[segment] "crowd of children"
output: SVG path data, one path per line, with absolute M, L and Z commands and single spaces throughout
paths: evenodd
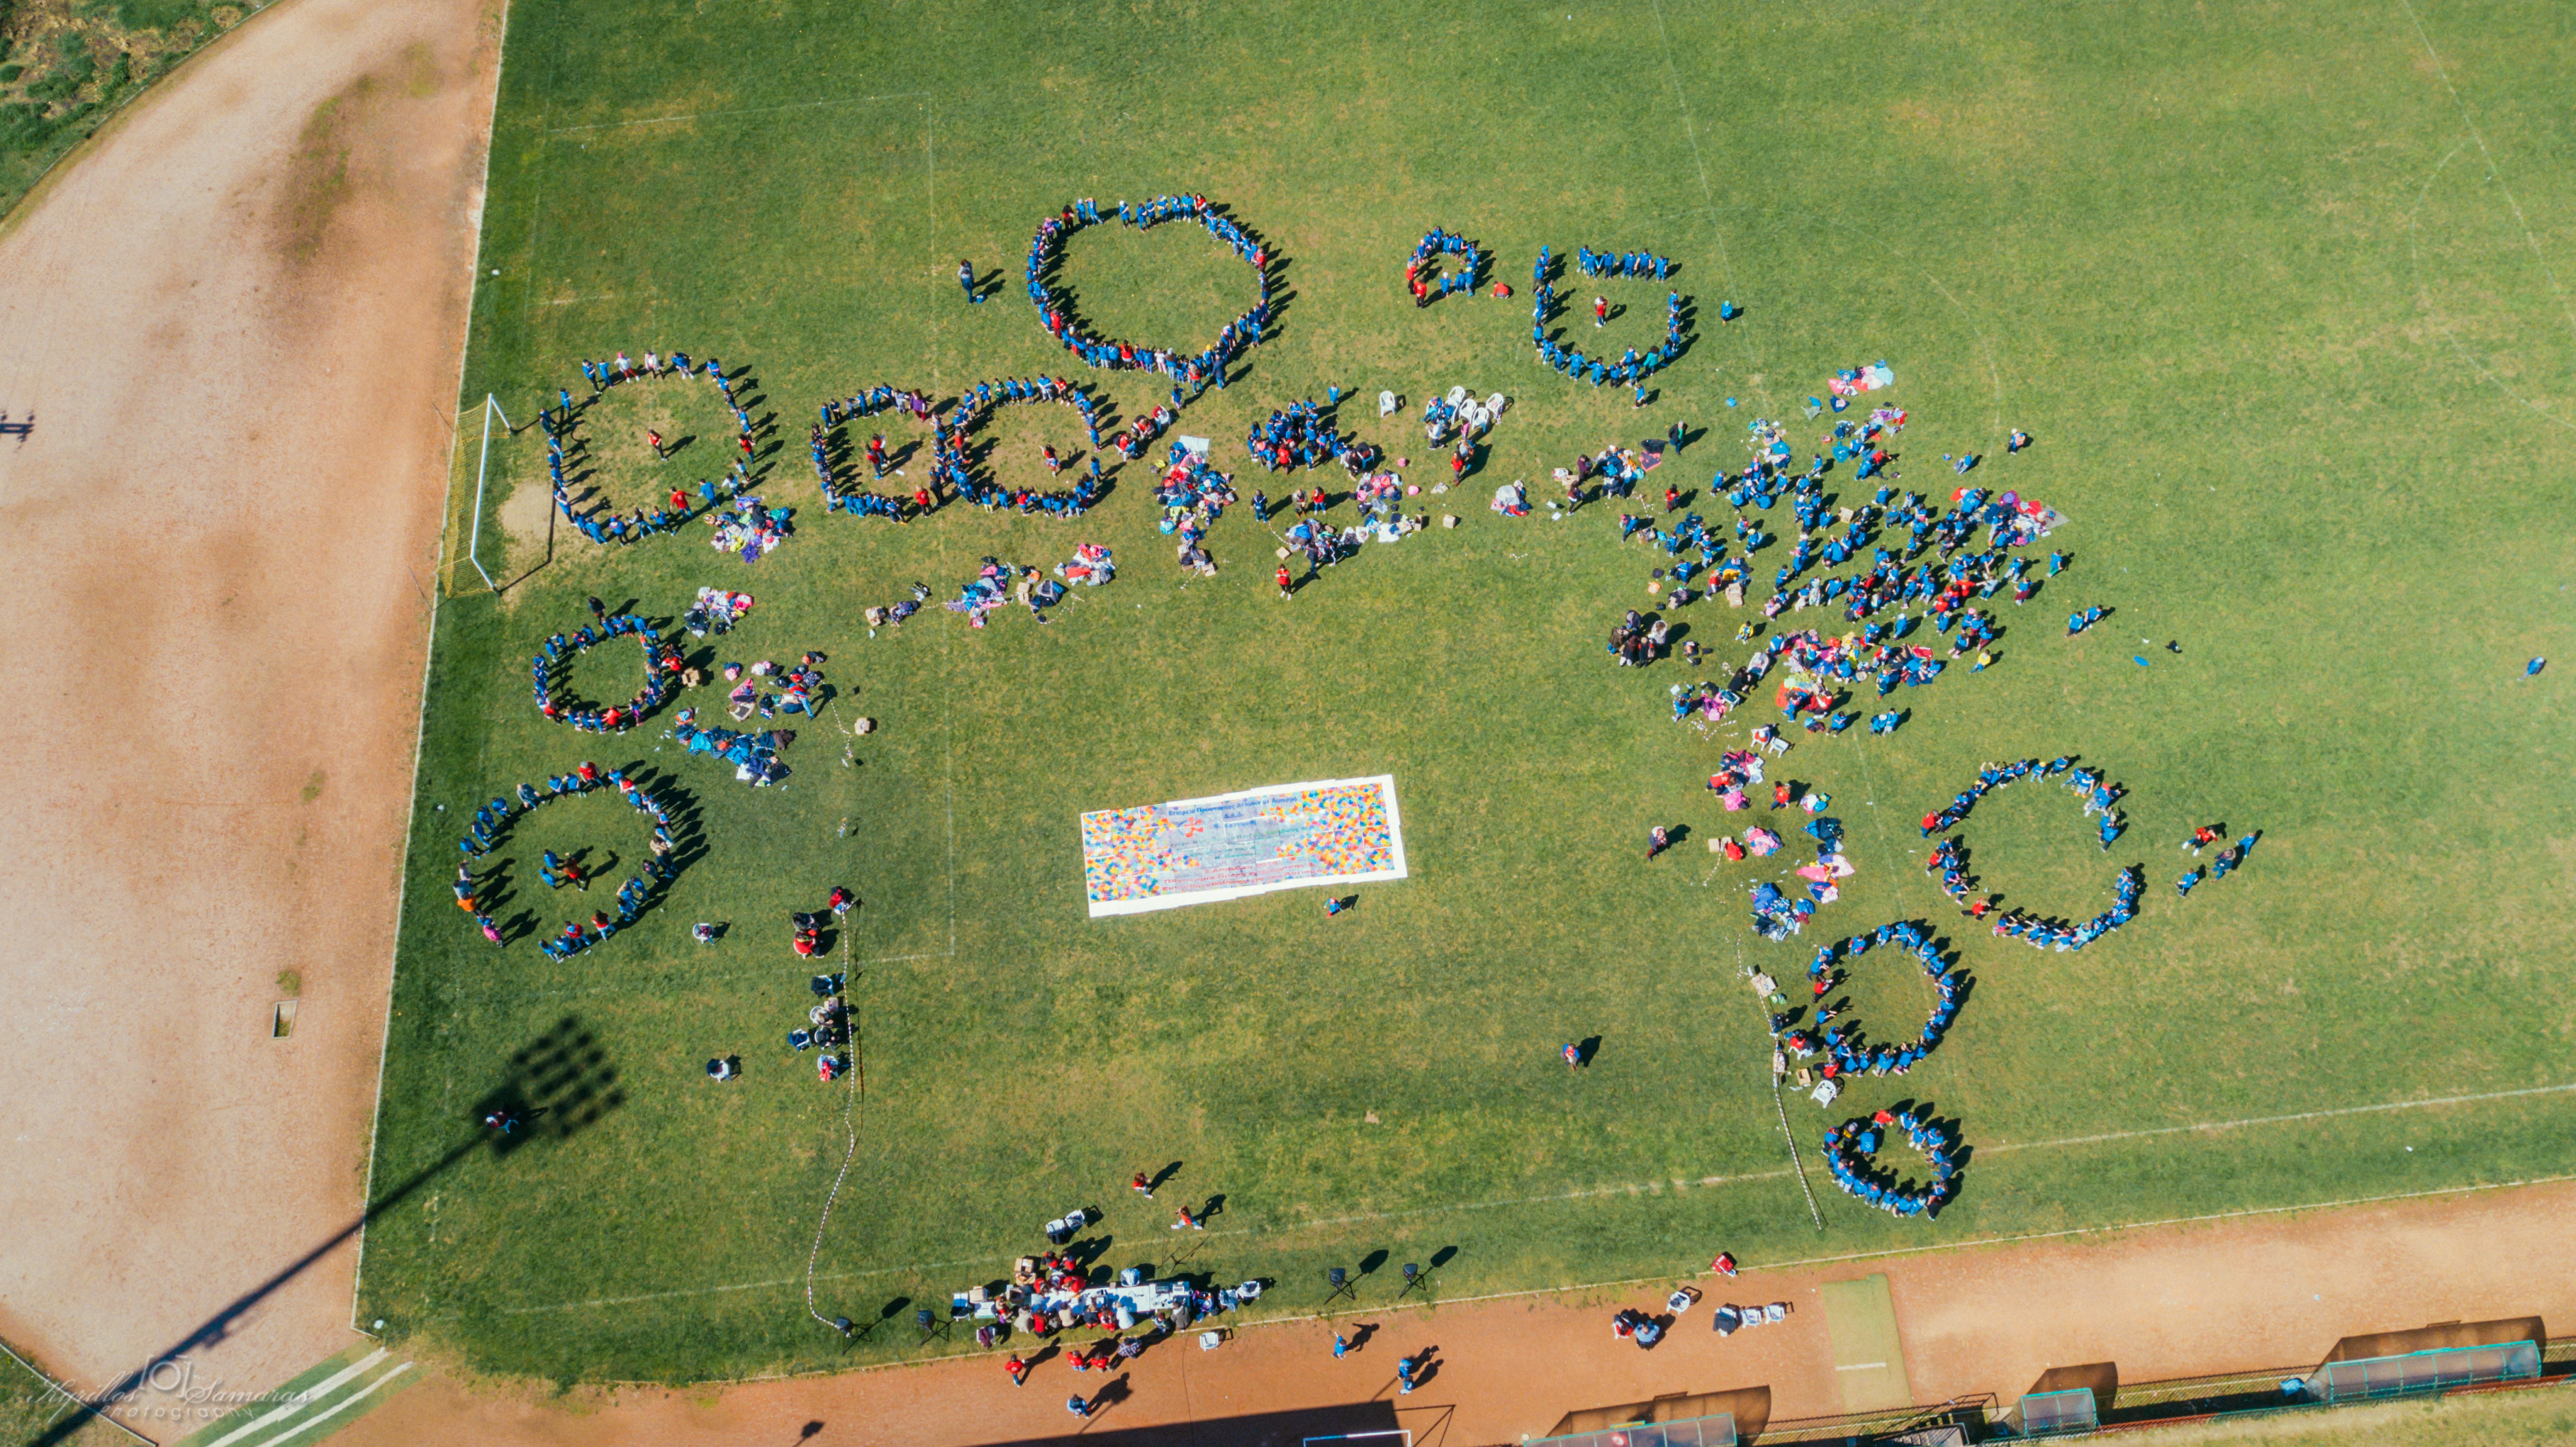
M 1097 455 L 1086 459 L 1088 467 L 1071 488 L 1044 492 L 1031 488 L 1008 488 L 976 473 L 969 437 L 1002 404 L 1049 403 L 1071 407 L 1080 415 L 1094 451 L 1102 445 L 1103 406 L 1083 389 L 1061 378 L 1043 377 L 982 382 L 964 392 L 954 410 L 939 420 L 934 437 L 931 495 L 935 501 L 943 489 L 968 503 L 990 510 L 1011 509 L 1023 514 L 1040 512 L 1059 517 L 1078 517 L 1088 510 L 1101 494 L 1102 478 Z M 1120 451 L 1131 458 L 1150 434 L 1148 421 L 1140 418 L 1131 432 L 1120 432 Z M 1052 473 L 1060 474 L 1062 463 L 1049 447 L 1043 455 Z
M 1587 277 L 1649 279 L 1664 281 L 1669 279 L 1670 264 L 1668 259 L 1645 252 L 1614 253 L 1578 246 L 1576 269 Z M 1548 254 L 1543 246 L 1542 259 Z
M 749 482 L 748 461 L 756 452 L 756 427 L 715 357 L 698 364 L 681 351 L 663 355 L 647 349 L 640 364 L 620 351 L 611 362 L 594 363 L 584 358 L 579 364 L 595 398 L 613 386 L 655 378 L 703 376 L 716 384 L 735 419 L 740 458 L 732 460 L 723 482 L 698 481 L 699 501 L 692 503 L 684 490 L 674 486 L 663 508 L 636 507 L 631 516 L 619 515 L 604 503 L 586 510 L 576 507 L 567 476 L 567 439 L 573 452 L 587 449 L 574 430 L 579 413 L 590 405 L 590 398 L 577 405 L 567 389 L 559 390 L 559 406 L 539 409 L 538 420 L 546 439 L 552 502 L 561 516 L 597 544 L 628 543 L 672 530 L 739 492 Z M 658 433 L 647 433 L 657 455 L 663 451 Z
M 616 892 L 615 913 L 596 912 L 589 921 L 568 923 L 562 933 L 539 946 L 550 958 L 565 959 L 603 941 L 639 917 L 676 874 L 674 826 L 670 807 L 619 768 L 603 770 L 585 760 L 570 774 L 546 779 L 542 786 L 521 782 L 512 795 L 498 796 L 475 811 L 470 833 L 458 843 L 464 857 L 455 887 L 460 906 L 473 916 L 486 939 L 499 946 L 506 940 L 481 900 L 483 882 L 473 874 L 472 862 L 496 849 L 519 818 L 549 802 L 606 787 L 615 787 L 629 804 L 652 819 L 649 855 L 642 874 L 628 878 Z M 574 883 L 586 891 L 587 881 L 578 868 L 548 854 L 539 871 L 550 888 Z
M 1304 399 L 1255 423 L 1247 436 L 1247 450 L 1253 461 L 1268 471 L 1292 471 L 1337 461 L 1355 478 L 1366 474 L 1381 455 L 1375 446 L 1341 434 L 1327 410 L 1319 407 L 1310 399 Z
M 1597 387 L 1607 384 L 1636 386 L 1638 406 L 1645 402 L 1644 379 L 1679 359 L 1689 343 L 1687 309 L 1679 293 L 1667 294 L 1667 333 L 1663 343 L 1641 354 L 1631 347 L 1616 363 L 1597 358 L 1551 337 L 1547 326 L 1557 308 L 1558 297 L 1549 278 L 1553 265 L 1548 248 L 1543 246 L 1533 271 L 1533 343 L 1544 360 L 1559 373 Z M 1578 253 L 1578 267 L 1591 275 L 1664 275 L 1670 266 L 1665 259 L 1637 252 L 1621 258 L 1584 250 Z M 1596 327 L 1606 323 L 1609 313 L 1607 300 L 1596 297 L 1592 306 Z M 1624 269 L 1595 271 L 1600 265 L 1612 265 Z
M 2078 923 L 2051 922 L 2014 908 L 2000 916 L 1993 928 L 1996 936 L 2020 939 L 2036 948 L 2054 948 L 2062 951 L 2079 949 L 2132 920 L 2144 887 L 2144 871 L 2135 865 L 2121 870 L 2115 883 L 2115 898 L 2111 907 L 2089 920 Z
M 1095 368 L 1145 370 L 1160 373 L 1175 382 L 1175 406 L 1184 387 L 1193 395 L 1211 383 L 1223 389 L 1229 363 L 1260 341 L 1271 317 L 1267 248 L 1199 195 L 1162 196 L 1140 205 L 1118 202 L 1114 220 L 1142 230 L 1173 220 L 1196 221 L 1254 270 L 1260 290 L 1253 306 L 1223 328 L 1213 346 L 1192 355 L 1092 337 L 1078 325 L 1070 292 L 1059 285 L 1065 242 L 1076 232 L 1108 220 L 1090 198 L 1074 201 L 1039 225 L 1026 258 L 1026 289 L 1048 332 L 1084 363 Z
M 816 1067 L 818 1080 L 827 1085 L 848 1072 L 852 1066 L 851 1031 L 845 989 L 845 975 L 836 973 L 811 977 L 810 990 L 819 1002 L 809 1010 L 805 1026 L 790 1028 L 785 1038 L 791 1053 L 800 1056 L 810 1049 L 819 1051 Z M 799 913 L 791 918 L 798 955 L 809 959 L 815 952 L 819 916 Z M 829 907 L 836 917 L 854 902 L 847 889 L 835 888 Z
M 1940 809 L 1926 815 L 1920 823 L 1925 838 L 1957 825 L 1988 794 L 2025 778 L 2051 778 L 2066 774 L 2065 785 L 2084 799 L 2084 813 L 2088 818 L 2099 811 L 2111 818 L 2114 804 L 2126 791 L 2108 780 L 2099 770 L 2077 766 L 2073 756 L 2060 756 L 2044 763 L 2035 758 L 1983 764 L 1975 781 Z
M 1879 1111 L 1867 1119 L 1854 1118 L 1832 1128 L 1827 1135 L 1823 1154 L 1834 1180 L 1848 1193 L 1897 1217 L 1934 1216 L 1956 1191 L 1959 1169 L 1949 1136 L 1911 1108 Z M 1923 1187 L 1908 1187 L 1870 1169 L 1867 1159 L 1878 1151 L 1884 1132 L 1900 1129 L 1931 1166 L 1933 1180 Z
M 1437 297 L 1473 291 L 1489 257 L 1474 240 L 1434 227 L 1417 245 L 1405 268 L 1406 282 L 1418 308 L 1428 306 Z M 1443 254 L 1463 258 L 1463 272 L 1442 274 L 1438 261 Z
M 544 651 L 532 657 L 533 692 L 540 714 L 586 732 L 617 733 L 635 725 L 666 700 L 682 680 L 685 664 L 678 647 L 664 642 L 648 621 L 631 613 L 606 614 L 569 637 L 558 632 L 547 639 Z M 648 668 L 645 684 L 628 703 L 601 708 L 556 698 L 571 658 L 620 633 L 638 636 L 645 653 Z
M 1816 1000 L 1810 1028 L 1798 1027 L 1792 1011 L 1775 1012 L 1770 1017 L 1771 1032 L 1781 1049 L 1800 1060 L 1824 1055 L 1819 1071 L 1827 1081 L 1855 1074 L 1902 1075 L 1937 1047 L 1957 1012 L 1966 978 L 1948 969 L 1943 944 L 1921 925 L 1908 921 L 1882 925 L 1875 931 L 1820 948 L 1807 969 Z M 1850 1011 L 1849 999 L 1828 1003 L 1824 997 L 1843 978 L 1839 965 L 1858 958 L 1876 947 L 1890 947 L 1915 955 L 1938 994 L 1919 1037 L 1904 1044 L 1871 1043 L 1854 1028 L 1834 1025 L 1835 1018 Z

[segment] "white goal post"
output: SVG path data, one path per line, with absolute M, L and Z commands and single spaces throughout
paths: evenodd
M 469 540 L 469 561 L 491 590 L 498 592 L 499 586 L 479 561 L 479 531 L 485 503 L 485 493 L 492 419 L 497 415 L 506 431 L 516 431 L 492 394 L 487 393 L 486 405 L 483 409 L 483 431 Z

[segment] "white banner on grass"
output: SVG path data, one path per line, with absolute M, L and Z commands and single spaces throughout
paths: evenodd
M 1400 816 L 1392 776 L 1281 784 L 1206 798 L 1081 814 L 1084 883 L 1090 917 L 1139 913 L 1285 890 L 1396 880 L 1408 877 Z

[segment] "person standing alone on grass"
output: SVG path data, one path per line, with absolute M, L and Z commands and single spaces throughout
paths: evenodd
M 1650 862 L 1669 846 L 1670 839 L 1668 831 L 1663 825 L 1653 826 L 1650 832 L 1650 841 L 1646 857 Z
M 1131 1187 L 1144 1199 L 1153 1200 L 1152 1183 L 1145 1172 L 1140 1171 L 1135 1173 L 1131 1181 Z
M 974 270 L 969 260 L 961 259 L 958 271 L 958 280 L 970 303 L 979 303 L 982 299 L 976 287 Z
M 1276 571 L 1275 580 L 1279 589 L 1279 597 L 1284 600 L 1290 598 L 1293 592 L 1293 582 L 1290 570 L 1283 561 Z
M 1596 329 L 1603 327 L 1606 323 L 1608 304 L 1605 297 L 1596 295 L 1592 303 Z
M 1579 1070 L 1583 1063 L 1582 1051 L 1578 1044 L 1569 1042 L 1563 1045 L 1560 1052 L 1561 1057 L 1570 1070 Z

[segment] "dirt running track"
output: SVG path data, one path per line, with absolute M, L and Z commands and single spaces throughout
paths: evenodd
M 1889 1276 L 1915 1401 L 1988 1390 L 2009 1400 L 2051 1366 L 2116 1361 L 2126 1382 L 2316 1363 L 2343 1334 L 2527 1314 L 2576 1321 L 2576 1185 L 2555 1185 L 2285 1216 L 1745 1275 L 1701 1282 L 1715 1300 L 1790 1302 L 1788 1322 L 1724 1340 L 1708 1332 L 1706 1304 L 1681 1317 L 1669 1339 L 1649 1353 L 1610 1338 L 1606 1322 L 1614 1305 L 1657 1306 L 1661 1286 L 1581 1300 L 1521 1299 L 1343 1318 L 1379 1324 L 1360 1352 L 1337 1364 L 1319 1323 L 1253 1328 L 1209 1355 L 1181 1342 L 1153 1347 L 1126 1374 L 1129 1394 L 1082 1434 L 1118 1442 L 1242 1447 L 1259 1439 L 1223 1419 L 1387 1399 L 1425 1447 L 1490 1447 L 1547 1431 L 1567 1409 L 1768 1384 L 1779 1418 L 1842 1411 L 1816 1286 L 1878 1270 Z M 1063 1409 L 1067 1394 L 1098 1392 L 1104 1380 L 1049 1361 L 1014 1391 L 995 1357 L 695 1393 L 636 1391 L 559 1406 L 469 1391 L 436 1374 L 334 1438 L 333 1447 L 392 1447 L 464 1439 L 487 1447 L 696 1447 L 768 1442 L 930 1447 L 1051 1440 L 1078 1426 Z M 1411 1397 L 1394 1396 L 1394 1358 L 1433 1345 L 1439 1370 Z
M 354 1221 L 360 1207 L 437 544 L 498 46 L 491 0 L 283 0 L 204 52 L 95 139 L 0 234 L 0 407 L 34 431 L 0 438 L 0 566 L 10 601 L 0 691 L 15 737 L 0 757 L 0 1044 L 9 1106 L 0 1187 L 0 1331 L 85 1388 L 133 1372 Z M 348 1343 L 354 1251 L 345 1241 L 192 1351 L 199 1383 L 257 1391 Z M 267 1038 L 281 970 L 302 977 L 292 1039 Z

